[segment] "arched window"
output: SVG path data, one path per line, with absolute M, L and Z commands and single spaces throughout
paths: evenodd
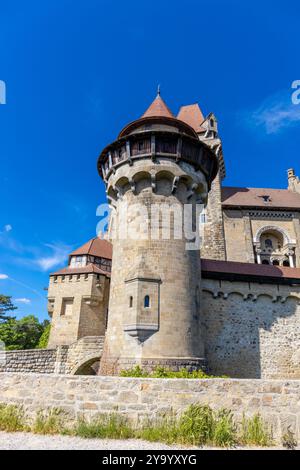
M 290 267 L 290 264 L 288 260 L 284 260 L 283 262 L 283 266 L 288 267 Z
M 279 260 L 275 260 L 277 259 L 273 260 L 272 264 L 275 266 L 279 266 L 280 262 L 279 264 Z
M 273 244 L 271 239 L 267 238 L 265 241 L 265 247 L 268 248 L 273 248 Z
M 133 306 L 133 296 L 130 296 L 129 299 L 129 307 L 132 308 Z
M 146 295 L 144 298 L 144 308 L 149 308 L 150 306 L 150 299 L 149 295 Z
M 262 264 L 267 265 L 269 265 L 269 261 L 265 259 L 263 261 L 262 259 Z

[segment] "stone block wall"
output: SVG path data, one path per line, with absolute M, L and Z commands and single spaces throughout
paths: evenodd
M 1 373 L 0 378 L 0 403 L 8 403 L 22 405 L 29 416 L 34 415 L 38 409 L 53 408 L 61 408 L 68 414 L 70 421 L 80 416 L 89 418 L 101 413 L 117 412 L 125 415 L 135 422 L 144 418 L 156 418 L 161 414 L 172 410 L 178 413 L 183 411 L 191 404 L 196 403 L 207 404 L 216 409 L 224 407 L 232 410 L 237 421 L 241 421 L 243 415 L 252 416 L 259 413 L 262 417 L 272 428 L 274 438 L 279 439 L 290 425 L 297 439 L 300 439 L 300 380 L 260 380 L 218 379 L 197 380 L 185 379 L 148 379 L 113 377 L 94 377 L 30 374 L 21 374 Z
M 0 372 L 40 373 L 45 374 L 70 374 L 93 373 L 88 367 L 100 359 L 103 348 L 104 336 L 90 336 L 81 339 L 73 344 L 60 346 L 54 349 L 17 350 L 13 351 L 0 351 Z
M 208 279 L 204 279 L 202 285 L 203 289 L 202 300 L 203 312 L 202 316 L 205 345 L 205 354 L 210 372 L 217 375 L 227 375 L 231 377 L 246 378 L 300 378 L 300 286 L 265 284 L 250 282 L 234 282 Z
M 40 349 L 38 350 L 25 350 L 5 351 L 1 351 L 0 364 L 0 372 L 14 372 L 37 373 L 44 373 L 49 374 L 54 373 L 55 369 L 56 357 L 56 349 Z

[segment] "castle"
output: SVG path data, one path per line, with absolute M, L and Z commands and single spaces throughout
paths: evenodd
M 292 169 L 288 170 L 288 190 L 279 189 L 225 187 L 222 183 L 225 176 L 225 165 L 216 117 L 211 113 L 205 118 L 197 104 L 182 106 L 176 118 L 159 94 L 141 118 L 127 125 L 115 141 L 102 151 L 98 161 L 98 171 L 106 187 L 107 197 L 112 210 L 109 226 L 109 235 L 118 230 L 123 211 L 128 210 L 129 229 L 140 234 L 135 240 L 128 237 L 114 237 L 113 243 L 96 237 L 70 254 L 68 266 L 51 274 L 48 292 L 48 309 L 52 322 L 49 344 L 50 349 L 95 342 L 100 351 L 87 356 L 88 369 L 81 368 L 81 373 L 118 374 L 120 370 L 138 365 L 150 369 L 156 366 L 202 368 L 214 373 L 243 378 L 300 378 L 300 181 Z M 186 239 L 174 236 L 167 240 L 140 232 L 140 218 L 134 213 L 137 204 L 147 209 L 146 225 L 151 224 L 161 233 L 165 228 L 165 219 L 156 216 L 150 207 L 191 207 L 193 212 L 199 204 L 207 207 L 202 216 L 202 244 L 200 249 L 186 250 Z M 172 220 L 174 229 L 176 217 L 174 213 Z

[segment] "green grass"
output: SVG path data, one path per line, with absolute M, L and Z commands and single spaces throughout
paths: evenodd
M 88 422 L 85 418 L 80 418 L 75 425 L 72 431 L 72 434 L 79 437 L 88 438 L 127 439 L 135 437 L 135 433 L 131 426 L 128 423 L 127 419 L 122 416 L 115 414 L 102 414 Z
M 32 426 L 32 432 L 39 434 L 45 434 L 43 435 L 49 434 L 51 435 L 64 433 L 65 424 L 64 423 L 64 419 L 63 415 L 62 410 L 54 408 L 54 409 L 43 411 L 42 410 L 38 411 Z
M 241 431 L 241 436 L 240 440 L 243 445 L 251 445 L 263 447 L 267 446 L 272 445 L 272 438 L 271 433 L 263 421 L 259 414 L 257 414 L 250 418 L 243 417 Z
M 180 416 L 171 414 L 159 417 L 155 420 L 148 420 L 141 422 L 139 426 L 135 426 L 124 416 L 116 413 L 108 414 L 100 414 L 89 420 L 81 417 L 71 425 L 67 423 L 68 419 L 62 409 L 51 409 L 37 412 L 34 420 L 28 420 L 22 408 L 15 405 L 0 404 L 0 431 L 12 432 L 21 431 L 26 431 L 38 434 L 66 434 L 83 438 L 114 439 L 128 439 L 132 438 L 175 444 L 199 446 L 208 445 L 222 447 L 232 447 L 237 445 L 266 447 L 273 444 L 271 433 L 262 419 L 259 415 L 247 418 L 243 417 L 242 423 L 236 423 L 231 411 L 227 409 L 214 410 L 207 405 L 197 404 L 190 405 Z
M 170 369 L 161 366 L 157 366 L 152 372 L 148 372 L 144 370 L 138 365 L 131 369 L 122 370 L 119 376 L 126 377 L 154 378 L 174 378 L 201 379 L 216 378 L 215 376 L 209 375 L 201 370 L 190 371 L 186 368 L 182 368 L 178 371 L 173 371 Z M 227 378 L 229 377 L 223 376 L 219 378 Z
M 23 408 L 15 405 L 0 404 L 0 431 L 12 432 L 23 431 L 27 431 L 28 429 L 26 424 L 24 415 Z

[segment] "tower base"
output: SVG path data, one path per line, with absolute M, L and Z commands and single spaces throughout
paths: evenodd
M 174 371 L 178 371 L 183 368 L 185 368 L 189 371 L 200 370 L 207 371 L 207 361 L 203 358 L 149 358 L 145 359 L 131 358 L 115 358 L 112 357 L 108 358 L 103 358 L 100 363 L 98 375 L 119 375 L 122 370 L 127 370 L 139 366 L 146 372 L 151 372 L 158 366 Z

